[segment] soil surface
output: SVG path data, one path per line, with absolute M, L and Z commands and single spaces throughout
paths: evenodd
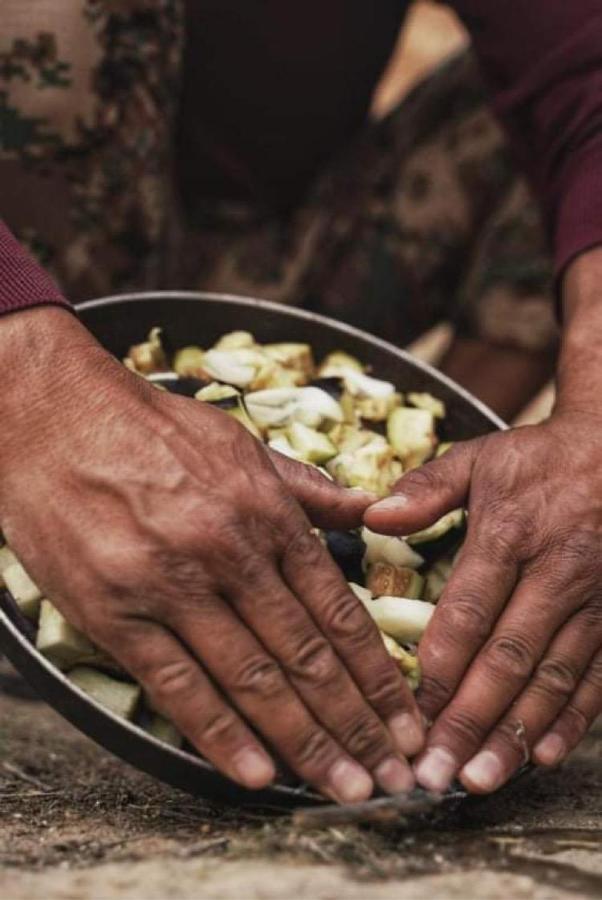
M 208 804 L 158 783 L 107 754 L 13 681 L 7 684 L 11 694 L 0 693 L 0 896 L 5 900 L 131 900 L 207 898 L 288 898 L 360 900 L 398 898 L 534 898 L 601 897 L 602 889 L 602 728 L 597 730 L 561 771 L 529 775 L 492 798 L 469 800 L 424 820 L 385 826 L 348 825 L 307 830 L 295 825 L 287 815 L 277 817 Z

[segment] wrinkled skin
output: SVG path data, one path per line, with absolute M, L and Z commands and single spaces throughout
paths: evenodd
M 419 783 L 434 790 L 444 790 L 456 774 L 472 792 L 489 792 L 501 786 L 519 766 L 530 759 L 541 765 L 557 765 L 580 741 L 602 708 L 602 416 L 599 399 L 602 387 L 602 309 L 598 290 L 602 280 L 602 249 L 582 255 L 567 273 L 565 289 L 565 336 L 558 371 L 558 396 L 553 416 L 543 424 L 511 430 L 457 445 L 437 460 L 405 475 L 396 485 L 392 496 L 368 509 L 365 519 L 371 529 L 403 535 L 427 526 L 449 510 L 465 504 L 469 512 L 467 538 L 447 586 L 419 647 L 424 676 L 418 702 L 432 724 L 426 748 L 414 765 Z
M 469 513 L 467 538 L 443 596 L 419 647 L 424 676 L 418 700 L 426 716 L 434 721 L 426 751 L 416 764 L 417 777 L 427 786 L 441 791 L 456 773 L 470 790 L 495 790 L 533 754 L 536 763 L 554 764 L 578 743 L 602 706 L 602 449 L 597 471 L 592 472 L 592 428 L 582 418 L 559 415 L 543 425 L 522 428 L 458 445 L 438 460 L 406 475 L 396 488 L 408 500 L 404 512 L 367 513 L 369 527 L 384 526 L 387 515 L 410 531 L 421 528 L 444 513 L 467 502 Z M 554 739 L 544 739 L 553 727 Z
M 385 651 L 379 634 L 310 526 L 356 526 L 373 497 L 339 489 L 314 469 L 272 455 L 231 417 L 204 404 L 160 392 L 110 358 L 67 311 L 37 308 L 0 321 L 0 352 L 3 374 L 3 439 L 0 454 L 0 523 L 7 539 L 41 588 L 73 623 L 118 660 L 143 685 L 153 704 L 169 717 L 198 750 L 228 776 L 251 789 L 267 785 L 275 776 L 274 752 L 304 780 L 338 801 L 366 799 L 375 784 L 390 792 L 409 788 L 414 781 L 406 758 L 422 746 L 422 722 L 406 684 Z

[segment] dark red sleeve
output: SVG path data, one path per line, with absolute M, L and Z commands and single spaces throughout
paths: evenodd
M 49 304 L 53 304 L 71 308 L 53 280 L 19 244 L 5 225 L 0 220 L 0 314 L 20 309 Z
M 541 200 L 554 245 L 556 265 L 559 275 L 576 255 L 602 242 L 602 0 L 453 0 L 453 4 L 470 31 L 487 81 L 492 92 L 494 106 L 507 129 L 519 159 Z

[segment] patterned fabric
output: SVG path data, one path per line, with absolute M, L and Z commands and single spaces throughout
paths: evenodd
M 72 301 L 124 289 L 192 288 L 242 293 L 305 306 L 346 320 L 403 344 L 441 318 L 453 320 L 462 334 L 535 351 L 554 346 L 556 334 L 551 298 L 552 273 L 537 211 L 524 184 L 515 171 L 501 133 L 492 116 L 470 53 L 451 61 L 420 86 L 384 122 L 368 124 L 344 156 L 329 164 L 295 209 L 274 216 L 249 206 L 187 202 L 195 216 L 184 217 L 173 179 L 175 115 L 191 115 L 195 110 L 175 108 L 180 91 L 184 11 L 178 0 L 70 0 L 69 15 L 57 15 L 49 0 L 3 0 L 2 51 L 0 55 L 0 175 L 2 214 L 18 238 L 48 267 Z

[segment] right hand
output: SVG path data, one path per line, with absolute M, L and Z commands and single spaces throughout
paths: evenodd
M 405 757 L 421 750 L 423 725 L 410 692 L 371 621 L 317 537 L 310 533 L 311 524 L 345 528 L 357 525 L 373 497 L 340 489 L 311 468 L 272 456 L 235 420 L 205 404 L 160 392 L 111 358 L 68 311 L 42 307 L 0 319 L 3 435 L 0 450 L 0 524 L 8 541 L 34 579 L 70 621 L 110 654 L 142 684 L 154 705 L 170 718 L 195 747 L 223 773 L 248 788 L 263 788 L 276 776 L 270 747 L 305 781 L 339 802 L 360 801 L 372 794 L 374 782 L 390 793 L 410 788 L 414 781 Z

